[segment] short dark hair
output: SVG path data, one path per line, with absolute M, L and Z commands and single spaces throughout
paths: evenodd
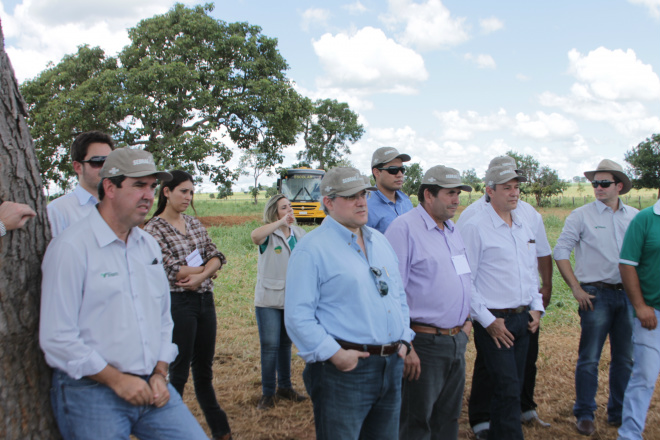
M 425 200 L 424 196 L 424 192 L 427 188 L 428 189 L 433 197 L 436 197 L 439 192 L 442 188 L 441 186 L 430 184 L 422 184 L 419 189 L 418 192 L 418 199 L 419 203 L 423 203 Z
M 123 187 L 122 186 L 122 182 L 126 179 L 126 175 L 119 175 L 121 176 L 116 176 L 104 178 L 102 178 L 98 185 L 98 193 L 99 197 L 98 200 L 100 201 L 104 199 L 105 193 L 103 186 L 103 181 L 107 179 L 108 180 L 115 186 L 119 188 Z
M 89 131 L 81 134 L 76 137 L 71 146 L 70 151 L 72 161 L 80 162 L 84 160 L 88 150 L 89 145 L 93 143 L 103 143 L 109 145 L 112 150 L 114 150 L 114 144 L 112 138 L 107 134 L 100 131 Z

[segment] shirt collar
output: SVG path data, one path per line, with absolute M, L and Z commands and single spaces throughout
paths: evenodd
M 339 223 L 329 215 L 322 222 L 339 234 L 342 240 L 342 241 L 351 242 L 357 239 L 356 235 L 350 230 Z M 371 230 L 365 224 L 361 229 L 363 236 L 363 240 L 367 241 L 371 241 L 372 234 Z
M 96 198 L 79 184 L 78 184 L 73 192 L 77 198 L 81 206 L 85 205 L 90 202 L 91 199 L 95 204 L 98 202 Z
M 88 218 L 92 228 L 92 231 L 98 243 L 99 247 L 104 247 L 117 240 L 123 242 L 110 227 L 100 214 L 97 207 L 89 214 Z M 140 233 L 142 229 L 134 227 L 129 232 L 127 246 L 143 238 Z
M 419 214 L 424 222 L 428 230 L 432 230 L 432 229 L 436 228 L 440 229 L 435 221 L 428 213 L 424 208 L 421 203 L 414 209 L 417 209 Z M 453 233 L 454 228 L 454 224 L 450 219 L 444 222 L 444 227 Z
M 496 228 L 504 225 L 510 227 L 498 214 L 493 207 L 491 203 L 486 203 L 486 209 L 490 216 L 491 220 Z M 515 211 L 516 210 L 512 210 L 511 213 L 512 219 L 512 223 L 517 226 L 521 226 L 520 220 Z
M 400 199 L 401 201 L 401 197 L 399 193 L 401 191 L 397 190 L 395 193 L 395 201 L 393 202 L 386 197 L 380 190 L 375 190 L 377 191 L 372 191 L 372 194 L 376 194 L 382 201 L 388 204 L 392 204 L 396 205 L 396 204 Z
M 653 210 L 656 215 L 660 215 L 660 198 L 653 206 Z
M 607 209 L 611 209 L 611 208 L 599 200 L 595 201 L 596 206 L 598 209 L 599 213 L 601 213 L 605 210 Z M 620 198 L 618 200 L 618 210 L 625 212 L 623 213 L 627 212 L 626 205 L 622 202 Z

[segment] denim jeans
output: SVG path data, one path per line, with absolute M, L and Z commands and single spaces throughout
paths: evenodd
M 276 382 L 279 388 L 284 389 L 291 388 L 291 357 L 292 343 L 287 333 L 284 322 L 284 310 L 266 307 L 256 307 L 255 310 L 259 334 L 261 350 L 261 360 L 262 394 L 265 396 L 271 396 L 275 394 L 276 388 Z
M 478 356 L 482 355 L 488 381 L 492 384 L 492 397 L 490 401 L 490 428 L 489 437 L 495 439 L 520 440 L 524 439 L 521 426 L 521 417 L 520 396 L 522 384 L 524 380 L 524 372 L 529 340 L 528 324 L 530 315 L 526 313 L 506 313 L 494 312 L 495 318 L 504 318 L 506 328 L 513 334 L 515 341 L 512 347 L 507 348 L 503 345 L 499 348 L 483 326 L 477 322 L 474 323 L 474 338 Z
M 166 405 L 160 408 L 151 405 L 135 406 L 122 399 L 109 387 L 86 377 L 76 380 L 59 370 L 53 370 L 51 401 L 55 417 L 62 436 L 65 440 L 82 439 L 112 440 L 127 439 L 132 434 L 142 440 L 199 440 L 208 438 L 173 387 L 169 385 L 170 398 Z
M 403 360 L 396 354 L 384 357 L 373 355 L 359 360 L 356 368 L 348 372 L 341 372 L 329 361 L 306 364 L 303 376 L 307 392 L 312 398 L 317 440 L 393 440 L 398 439 L 399 419 L 401 404 L 401 386 L 403 371 Z
M 212 292 L 199 293 L 195 292 L 184 292 L 180 293 L 172 292 L 171 297 L 171 311 L 174 324 L 173 335 L 173 342 L 178 346 L 179 354 L 170 367 L 170 381 L 181 397 L 192 366 L 194 390 L 197 398 L 213 437 L 220 437 L 230 432 L 227 416 L 218 404 L 213 385 L 213 371 L 212 367 L 215 350 L 217 321 L 213 296 Z
M 643 328 L 639 319 L 635 318 L 633 328 L 634 362 L 632 373 L 625 392 L 622 416 L 622 424 L 618 432 L 618 440 L 641 440 L 647 414 L 658 376 L 660 372 L 660 328 L 656 327 L 653 331 Z M 656 319 L 660 322 L 660 312 L 655 310 Z
M 465 354 L 468 338 L 464 331 L 453 336 L 418 333 L 414 340 L 414 347 L 421 364 L 421 373 L 418 380 L 403 379 L 402 390 L 402 402 L 399 435 L 400 439 L 430 440 L 457 439 L 459 430 L 458 420 L 461 412 L 465 379 Z
M 596 298 L 591 300 L 595 310 L 579 310 L 581 321 L 581 334 L 578 358 L 575 375 L 576 400 L 572 411 L 578 420 L 593 420 L 596 407 L 595 397 L 598 386 L 598 367 L 603 346 L 608 334 L 610 339 L 611 357 L 609 376 L 610 391 L 607 409 L 609 422 L 621 422 L 624 393 L 631 373 L 633 361 L 632 326 L 632 307 L 624 291 L 583 285 L 583 290 Z

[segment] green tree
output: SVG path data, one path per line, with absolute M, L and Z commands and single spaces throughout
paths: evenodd
M 477 176 L 476 172 L 474 168 L 467 170 L 463 171 L 461 178 L 462 183 L 466 184 L 472 187 L 474 192 L 479 192 L 484 193 L 484 187 L 483 180 Z M 469 202 L 471 202 L 472 191 L 468 195 Z
M 218 193 L 217 198 L 220 199 L 225 199 L 233 195 L 233 192 L 231 184 L 233 184 L 229 181 L 227 181 L 217 187 Z
M 274 182 L 271 186 L 266 189 L 266 197 L 269 198 L 277 194 L 278 194 L 277 182 Z
M 261 186 L 258 182 L 259 178 L 263 175 L 270 176 L 274 174 L 272 169 L 276 163 L 273 160 L 270 156 L 264 153 L 257 148 L 253 148 L 244 151 L 239 163 L 239 172 L 241 175 L 250 176 L 254 179 L 254 185 L 251 189 L 251 193 L 254 198 L 254 204 L 258 204 L 258 193 Z
M 422 181 L 424 171 L 419 163 L 412 163 L 406 167 L 405 179 L 403 184 L 402 191 L 409 196 L 417 194 Z
M 569 183 L 560 179 L 556 170 L 554 170 L 547 166 L 541 166 L 537 160 L 531 155 L 522 155 L 513 151 L 509 151 L 505 154 L 512 157 L 516 160 L 518 168 L 527 179 L 527 183 L 521 184 L 521 193 L 530 194 L 535 197 L 537 206 L 544 206 L 547 198 L 563 193 L 568 188 Z
M 355 143 L 361 138 L 364 132 L 363 126 L 358 123 L 358 115 L 349 108 L 348 104 L 329 99 L 316 100 L 313 104 L 307 99 L 308 106 L 311 110 L 308 116 L 304 121 L 303 136 L 305 144 L 304 150 L 298 153 L 297 158 L 307 163 L 318 162 L 320 169 L 335 167 L 345 154 L 350 154 L 349 143 Z
M 645 188 L 658 189 L 658 198 L 660 198 L 660 134 L 654 134 L 626 153 L 624 159 L 632 166 L 627 169 L 632 178 L 633 187 L 637 189 Z
M 260 27 L 242 23 L 226 23 L 208 16 L 213 9 L 213 4 L 189 8 L 177 3 L 169 12 L 142 21 L 129 31 L 130 43 L 114 58 L 107 58 L 101 49 L 80 48 L 78 53 L 49 68 L 34 80 L 24 83 L 23 89 L 30 108 L 29 125 L 34 132 L 41 161 L 46 163 L 53 148 L 64 152 L 76 134 L 91 128 L 103 129 L 112 133 L 120 145 L 138 146 L 152 153 L 159 166 L 165 168 L 180 168 L 210 176 L 213 183 L 220 183 L 232 177 L 226 163 L 231 157 L 231 143 L 245 150 L 256 145 L 268 156 L 281 157 L 281 149 L 294 143 L 309 112 L 307 102 L 293 88 L 285 72 L 289 68 L 277 48 L 277 40 L 263 35 Z M 71 174 L 69 167 L 56 166 L 54 173 L 62 173 L 65 179 Z M 53 176 L 49 166 L 45 166 L 44 177 Z M 43 137 L 42 133 L 50 133 L 50 138 Z

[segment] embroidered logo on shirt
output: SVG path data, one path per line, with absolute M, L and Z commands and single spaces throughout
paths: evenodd
M 274 250 L 276 254 L 280 254 L 282 251 L 282 247 L 280 246 L 278 246 L 274 248 Z
M 104 278 L 111 277 L 115 277 L 120 275 L 116 272 L 106 272 L 101 274 L 101 276 Z
M 596 229 L 606 229 L 606 227 L 604 226 L 600 226 L 598 225 L 593 227 Z

